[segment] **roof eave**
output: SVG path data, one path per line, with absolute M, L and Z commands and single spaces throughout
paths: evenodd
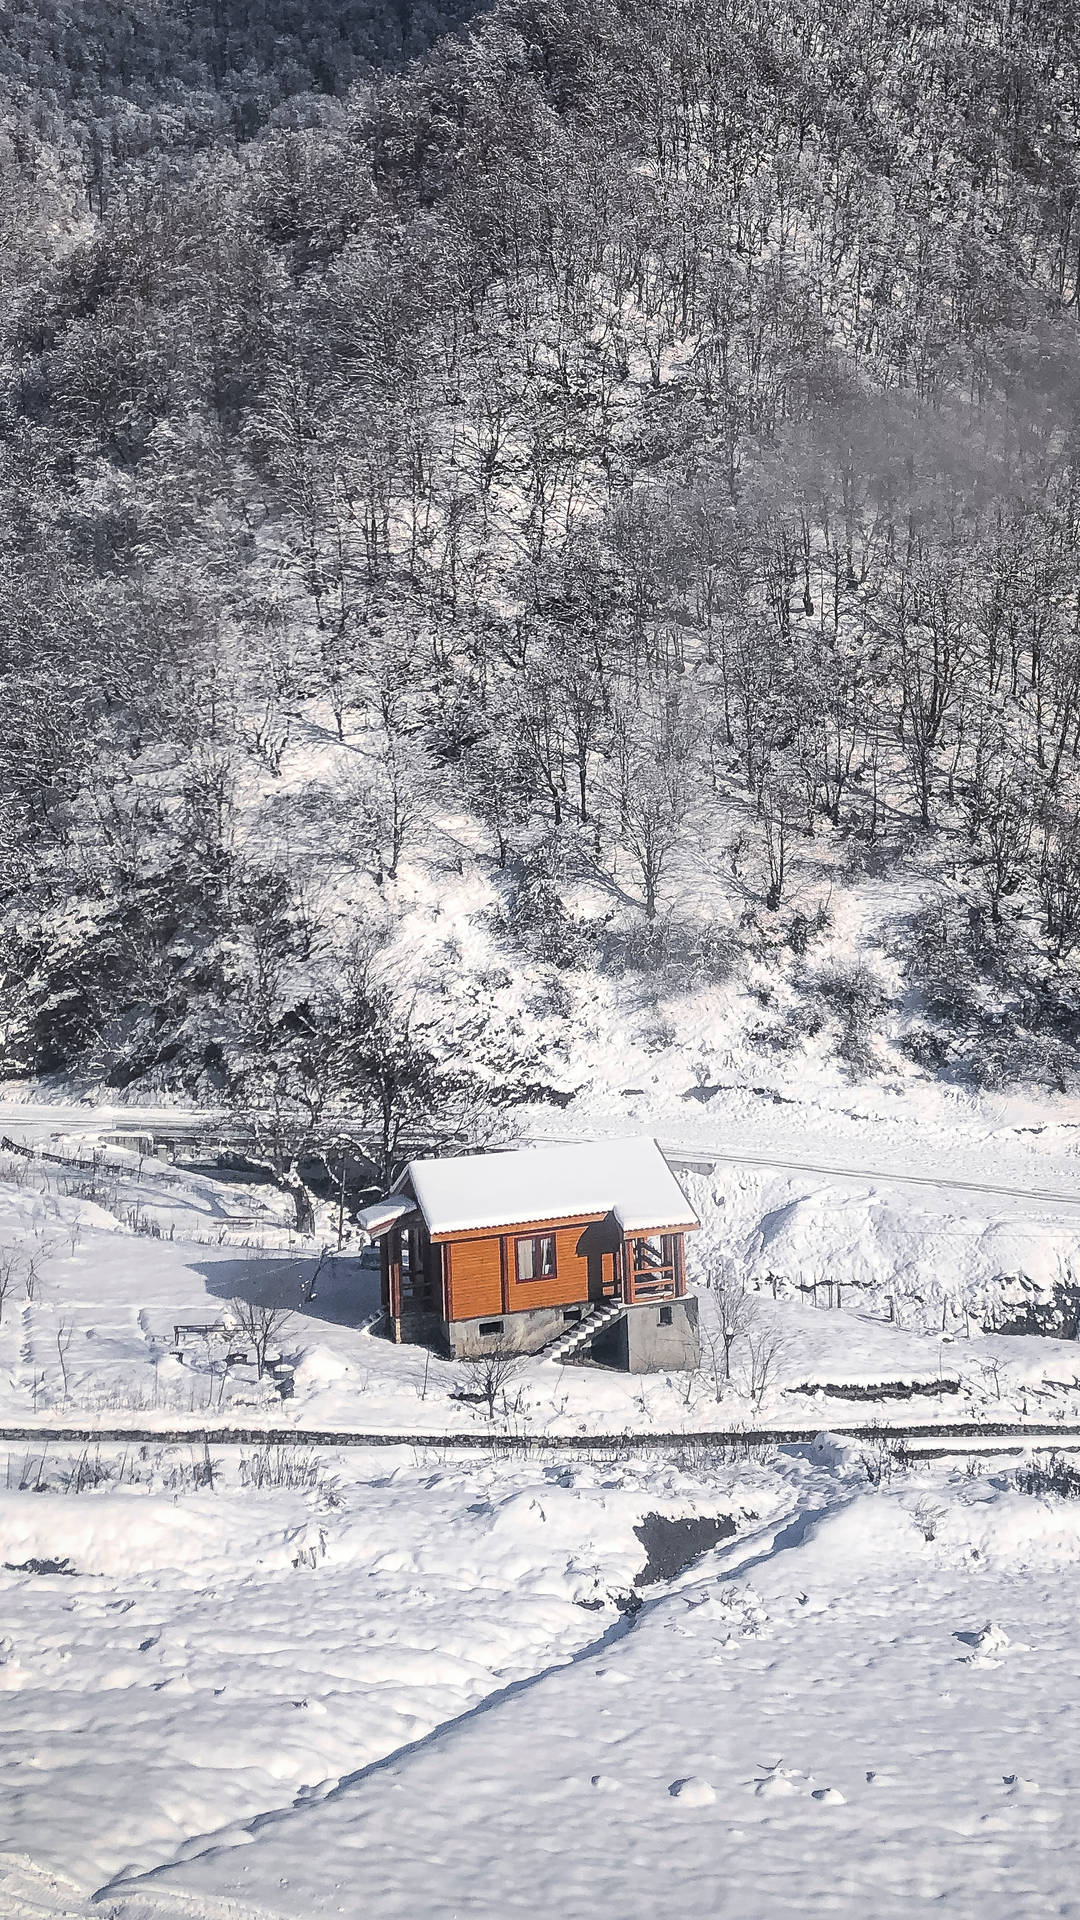
M 531 1216 L 526 1218 L 484 1222 L 471 1225 L 457 1224 L 449 1228 L 429 1229 L 429 1236 L 433 1244 L 445 1242 L 466 1235 L 477 1237 L 484 1235 L 499 1235 L 509 1233 L 526 1234 L 530 1230 L 547 1231 L 584 1226 L 600 1222 L 611 1216 L 611 1209 L 602 1212 L 594 1211 L 573 1215 Z

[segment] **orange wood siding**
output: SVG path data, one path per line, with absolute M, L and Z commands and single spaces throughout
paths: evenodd
M 447 1249 L 450 1258 L 449 1303 L 449 1317 L 455 1320 L 465 1320 L 489 1315 L 496 1316 L 503 1311 L 499 1236 L 453 1242 Z
M 589 1293 L 587 1258 L 576 1251 L 584 1229 L 581 1225 L 555 1230 L 556 1248 L 556 1276 L 550 1280 L 518 1281 L 516 1275 L 515 1242 L 518 1237 L 530 1237 L 528 1233 L 507 1235 L 507 1259 L 509 1310 L 515 1311 L 587 1301 Z
M 474 1230 L 446 1237 L 441 1248 L 449 1269 L 444 1312 L 448 1320 L 458 1321 L 589 1301 L 589 1260 L 585 1251 L 578 1251 L 584 1236 L 593 1247 L 593 1261 L 599 1263 L 597 1236 L 586 1231 L 602 1223 L 602 1216 L 593 1215 L 557 1225 L 539 1222 L 497 1232 Z M 550 1280 L 522 1281 L 517 1280 L 515 1245 L 517 1239 L 552 1234 L 556 1242 L 556 1276 Z M 685 1293 L 685 1270 L 683 1262 L 683 1231 L 673 1234 L 676 1244 L 675 1293 Z M 612 1246 L 603 1252 L 602 1274 L 606 1293 L 610 1295 L 615 1270 Z

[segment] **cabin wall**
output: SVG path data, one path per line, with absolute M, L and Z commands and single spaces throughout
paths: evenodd
M 454 1321 L 499 1314 L 503 1311 L 500 1237 L 494 1236 L 489 1238 L 472 1238 L 450 1243 L 447 1249 L 449 1260 L 449 1297 L 448 1318 Z
M 465 1320 L 454 1320 L 446 1330 L 452 1358 L 476 1358 L 495 1349 L 508 1349 L 525 1354 L 540 1351 L 583 1315 L 584 1308 L 580 1304 Z
M 612 1296 L 619 1267 L 626 1268 L 628 1255 L 608 1221 L 595 1218 L 557 1226 L 537 1224 L 501 1234 L 472 1233 L 447 1242 L 444 1249 L 450 1273 L 446 1321 L 456 1322 L 503 1314 L 529 1313 L 580 1303 Z M 516 1240 L 550 1233 L 556 1240 L 556 1274 L 552 1279 L 518 1280 L 516 1269 Z M 675 1266 L 672 1290 L 676 1296 L 686 1292 L 682 1233 L 671 1236 L 675 1243 Z
M 593 1348 L 594 1357 L 599 1363 L 633 1373 L 664 1371 L 694 1371 L 700 1363 L 698 1300 L 693 1297 L 681 1297 L 667 1302 L 629 1307 L 623 1316 L 599 1336 Z
M 508 1310 L 514 1312 L 535 1310 L 540 1308 L 587 1301 L 589 1294 L 588 1258 L 577 1250 L 585 1229 L 581 1223 L 555 1230 L 556 1248 L 556 1276 L 549 1280 L 518 1281 L 516 1277 L 515 1240 L 530 1235 L 515 1233 L 507 1236 Z
M 516 1276 L 515 1241 L 531 1235 L 525 1228 L 502 1235 L 466 1237 L 449 1243 L 450 1285 L 449 1320 L 460 1321 L 493 1314 L 530 1312 L 589 1300 L 589 1264 L 586 1235 L 591 1227 L 594 1237 L 596 1222 L 578 1222 L 566 1227 L 536 1227 L 535 1232 L 553 1233 L 556 1241 L 556 1274 L 552 1279 L 519 1281 Z

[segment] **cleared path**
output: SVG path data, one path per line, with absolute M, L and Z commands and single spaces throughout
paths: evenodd
M 1017 1187 L 958 1179 L 946 1176 L 921 1175 L 880 1168 L 850 1168 L 819 1162 L 791 1161 L 705 1148 L 686 1149 L 660 1139 L 659 1143 L 666 1157 L 675 1168 L 707 1172 L 722 1164 L 738 1164 L 780 1171 L 800 1172 L 859 1182 L 876 1181 L 938 1189 L 967 1191 L 1002 1197 L 1080 1207 L 1080 1191 L 1064 1192 L 1031 1187 Z

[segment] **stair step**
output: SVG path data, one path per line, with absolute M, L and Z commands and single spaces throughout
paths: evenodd
M 609 1302 L 603 1308 L 590 1310 L 577 1322 L 555 1337 L 549 1345 L 541 1350 L 540 1357 L 554 1361 L 559 1361 L 588 1343 L 602 1330 L 622 1315 L 625 1310 L 621 1302 Z

